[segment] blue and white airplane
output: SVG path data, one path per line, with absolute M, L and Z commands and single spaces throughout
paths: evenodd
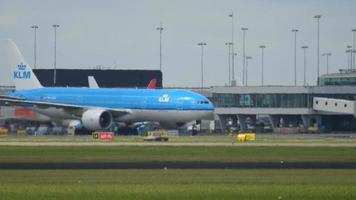
M 123 122 L 129 124 L 136 122 L 159 122 L 162 127 L 171 128 L 181 127 L 188 123 L 196 120 L 213 119 L 214 106 L 206 97 L 188 90 L 158 89 L 113 89 L 91 88 L 44 88 L 40 83 L 30 67 L 25 61 L 22 55 L 13 41 L 8 41 L 9 48 L 10 66 L 11 68 L 16 90 L 13 92 L 0 96 L 0 104 L 10 106 L 20 106 L 47 116 L 52 119 L 61 120 L 73 120 L 80 121 L 83 126 L 90 130 L 100 130 L 105 129 L 111 126 L 112 122 Z

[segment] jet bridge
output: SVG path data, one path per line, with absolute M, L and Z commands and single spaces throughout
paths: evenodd
M 328 98 L 314 97 L 313 100 L 313 109 L 317 111 L 331 112 L 332 113 L 347 114 L 354 115 L 356 118 L 356 101 L 339 99 Z

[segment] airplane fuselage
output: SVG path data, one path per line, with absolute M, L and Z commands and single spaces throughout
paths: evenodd
M 195 120 L 208 119 L 212 119 L 214 108 L 211 102 L 205 97 L 199 94 L 185 90 L 179 90 L 163 89 L 159 90 L 143 89 L 111 89 L 69 88 L 42 88 L 38 89 L 16 91 L 8 95 L 16 97 L 23 98 L 27 101 L 45 102 L 57 104 L 81 106 L 86 108 L 121 109 L 130 109 L 130 115 L 125 115 L 115 118 L 115 121 L 126 122 L 155 121 L 163 123 L 185 123 Z M 65 109 L 52 107 L 48 108 L 37 106 L 22 105 L 25 107 L 55 119 L 78 119 L 78 116 L 73 113 L 67 112 Z

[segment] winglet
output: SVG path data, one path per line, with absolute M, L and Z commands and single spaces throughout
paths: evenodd
M 30 89 L 40 88 L 44 87 L 42 86 L 33 72 L 31 68 L 28 64 L 24 59 L 21 53 L 14 42 L 13 41 L 9 39 L 7 43 L 8 47 L 8 56 L 12 74 L 11 74 L 14 81 L 15 86 L 16 90 L 25 90 Z
M 152 79 L 149 84 L 148 83 L 147 89 L 156 89 L 157 87 L 157 80 L 156 79 Z
M 88 76 L 88 80 L 89 88 L 99 88 L 98 83 L 97 85 L 96 79 L 92 76 Z

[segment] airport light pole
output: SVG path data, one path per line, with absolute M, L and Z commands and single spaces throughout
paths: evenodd
M 261 49 L 261 85 L 264 86 L 264 50 L 266 47 L 265 45 L 261 45 L 259 46 Z
M 294 86 L 298 85 L 297 84 L 297 66 L 296 61 L 297 63 L 296 56 L 296 51 L 297 47 L 296 46 L 297 34 L 298 30 L 297 29 L 293 29 L 291 30 L 294 34 Z
M 55 24 L 51 26 L 54 28 L 54 67 L 53 82 L 53 86 L 56 86 L 56 68 L 57 70 L 56 63 L 56 41 L 57 29 L 59 26 L 58 24 Z
M 314 17 L 317 21 L 317 85 L 319 85 L 320 68 L 320 18 L 323 16 L 319 15 L 315 15 Z
M 323 53 L 322 56 L 326 56 L 326 71 L 328 75 L 329 73 L 329 56 L 333 55 L 330 53 Z
M 356 68 L 355 63 L 356 62 L 355 58 L 355 54 L 356 50 L 355 51 L 356 46 L 355 48 L 356 44 L 356 29 L 352 29 L 353 35 L 353 51 L 352 55 L 353 59 L 353 69 L 355 69 Z
M 203 90 L 204 84 L 204 75 L 203 71 L 204 73 L 203 66 L 203 62 L 204 50 L 204 46 L 205 46 L 208 44 L 204 42 L 200 42 L 199 44 L 198 42 L 198 46 L 202 47 L 201 48 L 201 90 Z
M 304 78 L 303 76 L 304 81 L 302 82 L 304 82 L 304 86 L 306 86 L 306 48 L 307 50 L 308 46 L 302 46 L 301 48 L 303 49 L 304 59 L 304 68 L 303 72 Z
M 248 29 L 249 28 L 244 27 L 240 29 L 243 31 L 243 85 L 246 85 L 246 61 L 245 50 L 245 46 L 246 32 Z
M 160 71 L 162 71 L 162 31 L 165 29 L 162 27 L 162 23 L 160 23 L 160 26 L 155 29 L 158 30 L 160 34 L 160 56 L 159 54 L 160 62 Z
M 37 54 L 36 56 L 37 52 L 36 53 L 37 49 L 37 29 L 40 27 L 36 25 L 34 25 L 30 27 L 34 30 L 34 69 L 36 69 L 37 61 L 36 63 L 37 58 Z
M 232 42 L 227 42 L 224 44 L 228 46 L 228 85 L 231 86 L 231 54 L 232 56 L 231 50 Z
M 347 45 L 346 48 L 347 48 L 346 52 L 348 55 L 348 68 L 351 72 L 352 68 L 352 55 L 353 51 L 352 50 L 352 46 L 351 45 Z
M 349 72 L 350 70 L 350 62 L 351 64 L 350 58 L 351 50 L 349 49 L 345 51 L 347 55 L 347 62 L 348 68 L 347 68 Z
M 246 81 L 245 79 L 246 83 L 246 87 L 248 84 L 248 60 L 253 58 L 250 56 L 246 56 Z
M 234 55 L 235 54 L 234 47 L 234 14 L 232 10 L 231 14 L 227 15 L 231 18 L 231 55 Z M 231 82 L 234 81 L 235 81 L 235 63 L 234 65 L 235 61 L 234 56 L 231 56 L 231 79 L 232 79 L 230 83 L 229 83 L 231 86 Z
M 235 61 L 235 56 L 236 58 L 238 54 L 236 52 L 234 53 L 233 54 L 233 58 Z M 237 82 L 235 79 L 234 84 L 235 87 L 237 83 Z M 237 66 L 237 65 L 236 64 L 236 66 Z M 237 77 L 236 76 L 236 78 L 237 78 Z

